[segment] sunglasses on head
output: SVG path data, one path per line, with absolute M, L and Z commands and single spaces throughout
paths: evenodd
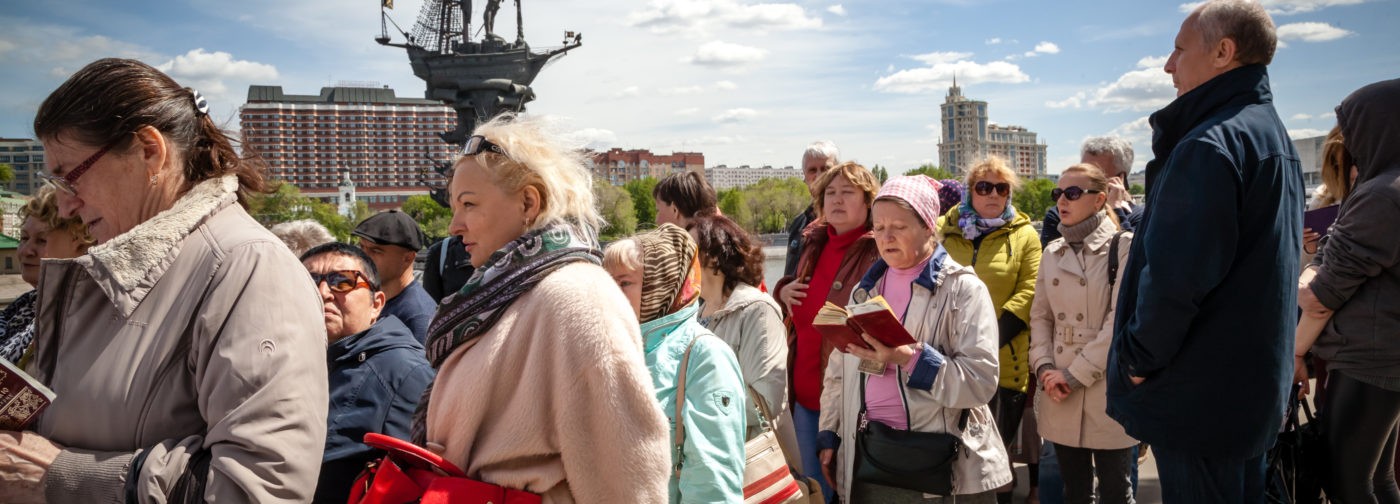
M 1004 182 L 995 184 L 985 181 L 980 181 L 973 185 L 975 192 L 979 195 L 986 196 L 991 194 L 994 190 L 998 195 L 1003 196 L 1008 195 L 1011 187 L 1009 183 Z
M 490 151 L 505 156 L 508 154 L 499 146 L 491 142 L 483 136 L 479 135 L 473 135 L 466 140 L 461 155 L 471 156 L 479 154 L 486 151 Z
M 1076 186 L 1071 186 L 1064 189 L 1056 188 L 1051 191 L 1051 195 L 1052 201 L 1058 201 L 1062 194 L 1068 201 L 1075 201 L 1079 199 L 1085 194 L 1094 194 L 1101 193 L 1102 191 L 1091 189 L 1086 189 Z
M 362 287 L 373 289 L 378 288 L 368 282 L 368 278 L 363 273 L 353 270 L 345 270 L 341 271 L 334 271 L 322 274 L 310 273 L 314 283 L 318 288 L 322 282 L 325 282 L 330 290 L 335 293 L 347 293 Z

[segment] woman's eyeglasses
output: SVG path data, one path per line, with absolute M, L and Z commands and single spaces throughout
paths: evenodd
M 362 287 L 373 289 L 377 288 L 369 283 L 367 278 L 363 273 L 353 270 L 346 270 L 342 271 L 334 271 L 322 274 L 310 273 L 314 283 L 318 288 L 322 282 L 326 283 L 331 292 L 343 294 Z
M 1068 201 L 1075 201 L 1079 199 L 1085 194 L 1095 194 L 1103 192 L 1099 190 L 1087 189 L 1087 190 L 1077 186 L 1071 186 L 1064 189 L 1056 188 L 1051 191 L 1051 195 L 1052 201 L 1058 201 L 1062 194 Z
M 987 196 L 991 194 L 994 190 L 999 196 L 1008 196 L 1011 187 L 1010 184 L 1005 182 L 993 184 L 993 183 L 985 181 L 978 181 L 973 188 L 978 195 Z
M 39 178 L 53 185 L 71 196 L 76 196 L 77 192 L 75 186 L 77 180 L 81 177 L 101 158 L 116 145 L 116 141 L 103 147 L 63 175 L 57 176 L 43 172 L 38 173 Z
M 494 152 L 503 156 L 507 155 L 504 149 L 488 140 L 484 136 L 478 135 L 473 135 L 467 139 L 461 154 L 468 156 L 476 155 L 488 150 Z

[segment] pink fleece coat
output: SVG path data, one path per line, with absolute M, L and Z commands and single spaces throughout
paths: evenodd
M 541 494 L 545 503 L 666 503 L 670 473 L 669 426 L 656 401 L 644 360 L 639 325 L 624 296 L 601 267 L 577 262 L 557 270 L 513 303 L 494 326 L 472 343 L 452 352 L 438 371 L 428 412 L 426 441 L 445 447 L 441 454 L 475 479 Z

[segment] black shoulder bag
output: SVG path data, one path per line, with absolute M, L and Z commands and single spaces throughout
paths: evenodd
M 944 496 L 953 494 L 954 464 L 962 447 L 960 435 L 953 433 L 937 433 L 895 429 L 881 422 L 868 420 L 865 397 L 867 377 L 862 375 L 860 389 L 861 410 L 858 430 L 856 434 L 854 476 L 856 481 Z M 906 425 L 912 425 L 904 385 L 901 380 L 900 391 L 905 407 Z M 959 433 L 966 428 L 969 412 L 964 408 L 959 416 L 958 427 Z

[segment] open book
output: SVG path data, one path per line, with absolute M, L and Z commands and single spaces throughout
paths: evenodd
M 871 347 L 860 337 L 863 331 L 887 346 L 893 347 L 917 343 L 915 339 L 905 328 L 882 296 L 876 296 L 866 302 L 847 306 L 843 308 L 828 301 L 819 311 L 813 321 L 814 328 L 838 350 L 845 353 L 847 345 L 856 345 L 867 349 Z
M 5 359 L 0 357 L 0 430 L 24 431 L 52 401 L 56 397 L 55 393 Z

